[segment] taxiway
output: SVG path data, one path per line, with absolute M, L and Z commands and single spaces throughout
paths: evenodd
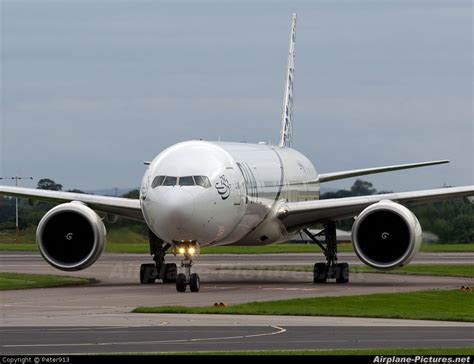
M 333 296 L 393 292 L 404 292 L 428 289 L 450 289 L 473 284 L 473 279 L 459 278 L 355 273 L 351 275 L 351 283 L 342 285 L 333 283 L 318 285 L 311 284 L 311 273 L 279 271 L 220 270 L 215 268 L 256 265 L 307 265 L 315 262 L 318 257 L 299 254 L 245 255 L 202 255 L 196 267 L 203 281 L 200 293 L 177 293 L 173 284 L 139 285 L 138 280 L 139 264 L 149 260 L 146 255 L 118 254 L 105 254 L 95 265 L 81 272 L 61 272 L 51 267 L 36 253 L 1 253 L 0 258 L 0 271 L 25 273 L 64 274 L 96 279 L 97 283 L 87 286 L 9 291 L 0 291 L 0 325 L 1 353 L 60 353 L 178 351 L 248 350 L 338 348 L 385 347 L 449 347 L 472 346 L 474 342 L 474 324 L 424 321 L 318 317 L 136 314 L 129 312 L 138 306 L 181 305 L 211 305 L 215 302 L 236 303 L 306 297 Z M 420 253 L 414 263 L 433 264 L 441 261 L 452 264 L 470 264 L 474 259 L 474 253 L 456 253 L 442 254 Z M 355 262 L 355 256 L 349 253 L 341 254 L 341 261 Z

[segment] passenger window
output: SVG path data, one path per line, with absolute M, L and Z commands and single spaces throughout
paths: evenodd
M 165 178 L 165 176 L 156 176 L 153 181 L 151 186 L 152 188 L 156 188 L 158 186 L 162 185 L 163 182 Z
M 194 181 L 192 176 L 186 176 L 184 177 L 180 177 L 179 180 L 179 185 L 182 186 L 194 186 Z
M 209 181 L 208 177 L 204 176 L 194 176 L 194 179 L 196 183 L 196 185 L 203 186 L 201 187 L 207 188 L 211 187 L 210 181 Z
M 175 186 L 177 183 L 177 177 L 166 176 L 166 177 L 164 181 L 163 186 Z

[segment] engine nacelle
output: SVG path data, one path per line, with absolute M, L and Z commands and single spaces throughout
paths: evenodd
M 37 244 L 42 255 L 47 262 L 54 267 L 66 271 L 77 271 L 88 267 L 96 261 L 104 250 L 106 238 L 106 229 L 101 219 L 92 209 L 80 202 L 71 202 L 59 205 L 47 212 L 40 222 L 37 229 L 36 236 Z
M 362 211 L 356 219 L 352 228 L 352 242 L 354 250 L 363 263 L 379 270 L 388 270 L 397 268 L 405 265 L 409 263 L 420 249 L 422 238 L 422 230 L 418 220 L 414 214 L 405 207 L 397 203 L 387 200 L 383 200 L 368 207 Z

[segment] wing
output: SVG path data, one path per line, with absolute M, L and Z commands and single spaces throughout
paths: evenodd
M 79 201 L 84 203 L 97 212 L 108 213 L 125 217 L 136 220 L 144 221 L 139 200 L 123 198 L 74 193 L 25 188 L 5 186 L 0 186 L 0 195 L 31 199 L 45 201 L 55 203 L 63 203 L 73 201 Z
M 434 165 L 441 164 L 449 163 L 449 160 L 439 160 L 437 161 L 431 161 L 425 162 L 396 165 L 380 167 L 361 169 L 336 172 L 320 174 L 318 180 L 309 182 L 325 182 L 359 176 L 380 173 L 393 171 L 407 169 L 416 168 Z
M 445 188 L 410 192 L 381 194 L 333 199 L 286 203 L 279 209 L 278 216 L 289 232 L 290 231 L 313 225 L 319 222 L 331 220 L 338 220 L 355 216 L 371 204 L 384 200 L 390 200 L 404 204 L 412 204 L 441 201 L 447 199 L 467 197 L 474 195 L 474 185 L 469 186 Z

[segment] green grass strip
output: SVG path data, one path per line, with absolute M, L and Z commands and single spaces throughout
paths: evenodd
M 474 277 L 474 264 L 448 264 L 444 265 L 440 264 L 413 264 L 395 270 L 387 271 L 379 271 L 366 266 L 353 266 L 349 269 L 354 272 L 369 272 L 376 273 L 397 274 L 418 275 L 441 276 L 462 277 L 466 277 L 470 278 Z
M 474 252 L 474 242 L 469 243 L 456 244 L 446 243 L 440 243 L 422 244 L 421 249 L 422 252 Z
M 396 293 L 333 297 L 324 297 L 284 300 L 264 302 L 253 302 L 224 307 L 194 307 L 176 306 L 138 307 L 132 312 L 143 313 L 179 313 L 202 314 L 235 314 L 258 315 L 326 316 L 365 317 L 404 319 L 439 320 L 448 321 L 474 321 L 474 293 L 464 293 L 460 290 L 443 291 L 433 290 L 405 293 Z
M 20 244 L 12 243 L 0 243 L 0 251 L 38 251 L 36 244 L 24 243 L 18 243 Z
M 201 254 L 271 254 L 302 253 L 315 254 L 320 253 L 318 246 L 307 244 L 275 244 L 263 246 L 227 246 L 205 247 L 201 248 Z M 137 242 L 130 242 L 138 239 L 131 239 L 129 240 L 125 237 L 114 239 L 109 236 L 107 238 L 106 252 L 115 253 L 149 254 L 149 245 L 141 239 Z M 474 242 L 467 244 L 436 244 L 422 245 L 421 252 L 474 252 Z M 37 247 L 35 243 L 27 242 L 22 242 L 19 244 L 8 242 L 0 242 L 0 251 L 38 251 Z M 338 246 L 338 252 L 351 252 L 352 248 L 350 244 L 342 244 Z
M 280 350 L 252 351 L 236 351 L 208 352 L 204 351 L 192 352 L 167 352 L 123 353 L 111 353 L 114 355 L 162 355 L 167 356 L 194 355 L 231 356 L 237 355 L 240 356 L 266 356 L 271 355 L 298 356 L 302 355 L 309 356 L 346 355 L 348 356 L 359 355 L 367 355 L 371 356 L 376 355 L 398 355 L 411 356 L 418 355 L 463 356 L 474 355 L 474 347 L 468 347 L 466 348 L 402 348 L 404 349 L 394 348 L 364 349 L 331 349 L 309 350 Z
M 43 288 L 65 286 L 72 286 L 83 285 L 91 283 L 92 281 L 88 279 L 74 277 L 49 275 L 28 274 L 6 273 L 0 273 L 0 290 L 12 290 L 36 288 Z
M 438 264 L 413 264 L 395 270 L 387 271 L 379 271 L 367 266 L 360 266 L 350 265 L 350 273 L 374 273 L 395 274 L 418 275 L 440 276 L 461 277 L 474 278 L 474 264 L 448 264 L 444 265 Z M 281 265 L 277 266 L 250 266 L 228 267 L 219 267 L 215 270 L 247 270 L 270 271 L 284 271 L 307 272 L 313 272 L 313 266 Z

